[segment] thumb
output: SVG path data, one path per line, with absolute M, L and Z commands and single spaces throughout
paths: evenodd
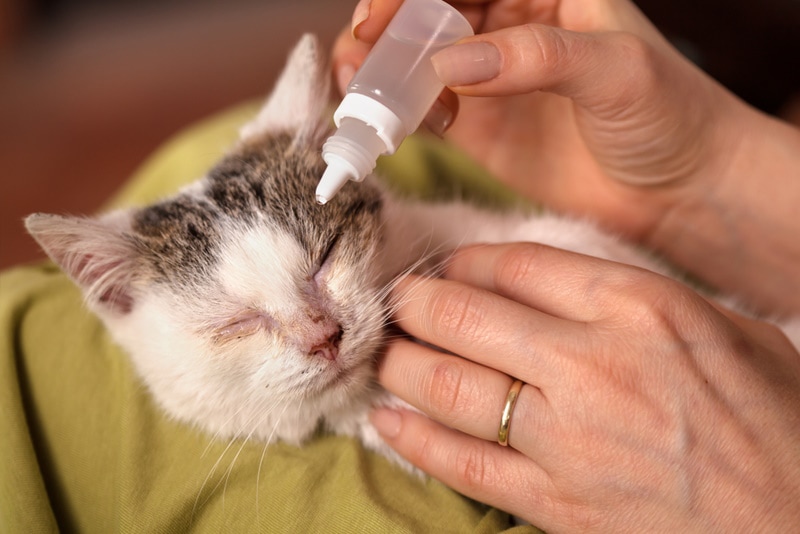
M 443 83 L 459 94 L 473 96 L 502 96 L 524 94 L 542 90 L 570 98 L 579 106 L 590 109 L 596 113 L 609 106 L 608 113 L 616 113 L 620 108 L 658 87 L 658 79 L 666 61 L 666 54 L 634 34 L 623 32 L 581 33 L 538 24 L 527 24 L 468 38 L 437 53 L 432 59 L 435 70 Z

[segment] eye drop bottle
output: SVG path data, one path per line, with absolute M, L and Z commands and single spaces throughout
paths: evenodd
M 316 201 L 324 205 L 348 180 L 361 181 L 374 170 L 378 155 L 392 155 L 405 137 L 416 130 L 444 87 L 436 75 L 430 60 L 434 53 L 473 33 L 471 25 L 456 9 L 441 0 L 405 0 L 396 14 L 365 60 L 348 87 L 344 98 L 334 114 L 334 121 L 338 129 L 325 143 L 322 151 L 327 167 L 316 189 Z

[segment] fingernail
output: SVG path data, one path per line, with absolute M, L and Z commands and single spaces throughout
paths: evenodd
M 402 421 L 400 414 L 396 411 L 384 408 L 377 408 L 370 413 L 370 420 L 379 433 L 386 438 L 392 439 L 398 436 L 400 432 Z
M 502 58 L 500 52 L 496 46 L 488 42 L 473 42 L 450 46 L 435 54 L 431 60 L 438 76 L 443 83 L 449 87 L 469 85 L 490 80 L 501 74 Z
M 351 21 L 351 33 L 354 39 L 358 39 L 357 33 L 358 31 L 358 27 L 369 17 L 371 0 L 360 0 L 356 7 L 355 7 Z
M 437 99 L 426 116 L 423 122 L 426 127 L 434 134 L 440 137 L 442 137 L 453 121 L 453 113 L 442 101 Z
M 356 70 L 354 66 L 350 64 L 343 64 L 337 69 L 336 75 L 337 85 L 341 95 L 345 95 L 347 88 L 355 74 Z

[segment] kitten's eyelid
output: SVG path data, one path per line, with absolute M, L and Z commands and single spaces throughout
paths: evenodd
M 261 330 L 269 330 L 271 327 L 271 320 L 265 313 L 258 310 L 250 310 L 236 315 L 226 321 L 222 321 L 210 327 L 211 337 L 214 342 L 222 342 L 249 336 Z
M 333 255 L 339 241 L 340 234 L 336 234 L 329 242 L 324 252 L 321 256 L 311 277 L 315 288 L 319 289 L 325 287 L 326 283 L 326 279 L 332 269 Z
M 320 257 L 318 264 L 318 268 L 322 268 L 329 260 L 332 255 L 335 248 L 339 241 L 341 234 L 336 233 L 333 237 L 329 242 L 326 248 Z

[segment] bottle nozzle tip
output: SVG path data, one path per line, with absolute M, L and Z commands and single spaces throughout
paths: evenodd
M 322 205 L 326 204 L 352 176 L 351 172 L 343 166 L 329 163 L 316 189 L 316 202 Z

